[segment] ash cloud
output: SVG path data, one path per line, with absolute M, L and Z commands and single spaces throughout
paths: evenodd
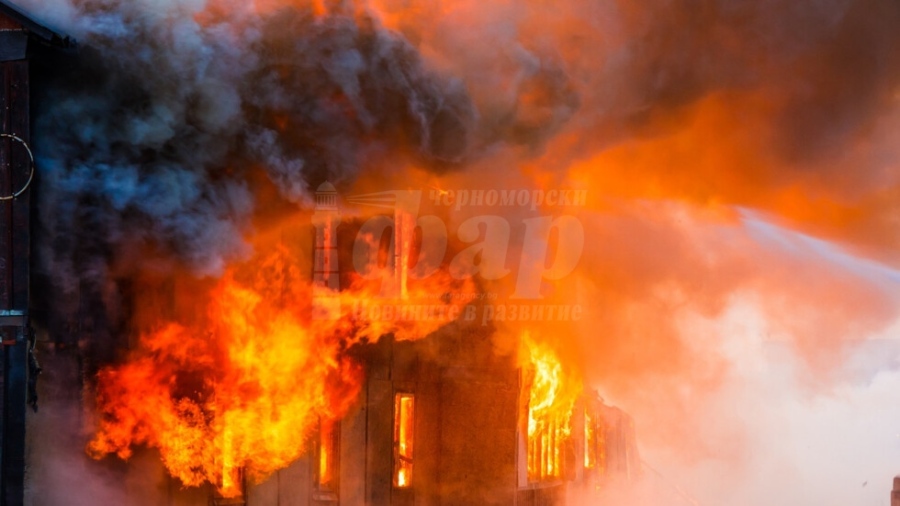
M 456 2 L 452 8 L 439 9 L 426 2 L 402 2 L 383 0 L 376 2 L 389 22 L 445 67 L 462 78 L 479 104 L 486 132 L 513 128 L 520 113 L 534 114 L 535 101 L 523 87 L 543 61 L 564 72 L 565 84 L 546 94 L 544 104 L 562 120 L 534 145 L 551 144 L 545 164 L 565 171 L 571 162 L 591 157 L 619 143 L 667 135 L 683 129 L 700 102 L 725 93 L 731 98 L 728 107 L 742 123 L 738 134 L 773 155 L 779 173 L 777 182 L 805 177 L 807 172 L 846 177 L 855 189 L 870 182 L 867 175 L 837 162 L 870 134 L 873 123 L 893 104 L 900 79 L 900 37 L 894 28 L 900 20 L 900 5 L 886 0 L 821 0 L 744 2 L 725 0 L 682 1 L 678 0 L 591 2 L 576 1 L 558 2 L 549 10 L 544 2 L 531 1 L 488 5 L 473 0 Z M 483 135 L 484 143 L 514 144 L 508 135 Z M 710 133 L 707 143 L 715 143 L 722 131 Z M 755 172 L 738 169 L 747 179 L 758 176 Z
M 98 291 L 110 282 L 144 269 L 165 272 L 182 265 L 198 276 L 219 275 L 228 262 L 248 256 L 249 247 L 242 239 L 252 228 L 259 180 L 253 175 L 262 170 L 286 202 L 309 203 L 309 181 L 352 181 L 360 170 L 390 152 L 436 170 L 449 170 L 469 158 L 477 111 L 461 81 L 433 70 L 407 39 L 378 25 L 368 14 L 345 9 L 320 17 L 304 6 L 256 13 L 225 4 L 222 11 L 204 2 L 125 2 L 103 0 L 22 4 L 79 39 L 79 52 L 61 57 L 61 66 L 47 70 L 35 127 L 41 177 L 39 201 L 41 231 L 38 248 L 43 274 L 64 298 L 81 290 Z

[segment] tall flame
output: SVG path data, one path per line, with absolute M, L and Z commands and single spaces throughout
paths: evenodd
M 562 426 L 567 427 L 571 416 L 574 404 L 582 390 L 582 383 L 572 372 L 565 370 L 556 352 L 547 344 L 533 339 L 527 331 L 522 338 L 522 343 L 528 354 L 531 368 L 531 382 L 529 403 L 528 434 L 532 435 L 557 420 L 563 422 Z
M 574 405 L 583 388 L 581 380 L 570 371 L 564 369 L 559 357 L 548 344 L 536 341 L 527 332 L 522 335 L 522 346 L 528 354 L 529 363 L 526 367 L 529 372 L 530 384 L 527 425 L 528 453 L 527 465 L 529 478 L 534 481 L 561 477 L 563 465 L 563 453 L 561 447 L 571 434 L 570 422 Z
M 342 314 L 335 320 L 311 319 L 312 284 L 300 277 L 285 251 L 277 251 L 259 265 L 257 277 L 247 282 L 231 269 L 210 292 L 204 315 L 164 324 L 157 330 L 144 334 L 124 364 L 101 370 L 98 383 L 98 406 L 101 417 L 97 433 L 86 449 L 96 459 L 111 453 L 127 459 L 137 444 L 158 448 L 166 468 L 186 485 L 195 486 L 207 481 L 216 485 L 224 497 L 241 494 L 240 472 L 256 480 L 291 463 L 307 451 L 306 442 L 321 420 L 340 419 L 354 401 L 361 384 L 361 368 L 343 353 L 345 348 L 363 337 L 377 338 L 392 331 L 399 340 L 423 337 L 447 322 L 438 321 L 369 321 L 354 316 L 354 308 L 380 302 L 360 285 L 340 293 Z M 442 288 L 440 277 L 428 286 L 413 285 L 410 290 L 415 293 Z

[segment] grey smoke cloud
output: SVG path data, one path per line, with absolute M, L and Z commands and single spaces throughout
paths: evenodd
M 337 182 L 353 179 L 369 158 L 385 152 L 399 152 L 442 171 L 469 157 L 472 131 L 477 114 L 464 86 L 456 79 L 434 72 L 406 39 L 348 11 L 319 20 L 305 9 L 284 9 L 259 18 L 233 12 L 202 25 L 194 19 L 204 2 L 127 2 L 99 1 L 27 5 L 79 38 L 81 48 L 63 72 L 55 72 L 43 98 L 36 127 L 42 179 L 40 208 L 44 230 L 39 247 L 45 270 L 67 294 L 83 281 L 101 285 L 113 263 L 121 275 L 147 261 L 147 254 L 129 258 L 124 253 L 151 250 L 162 258 L 185 265 L 199 275 L 218 275 L 228 261 L 246 256 L 249 249 L 241 237 L 248 232 L 255 205 L 250 173 L 262 167 L 286 201 L 308 202 L 308 180 L 330 179 Z
M 243 241 L 257 209 L 252 172 L 262 169 L 286 202 L 307 204 L 311 180 L 352 181 L 359 172 L 404 158 L 438 172 L 474 163 L 487 174 L 513 169 L 510 164 L 552 151 L 546 166 L 564 174 L 569 164 L 624 140 L 652 138 L 680 130 L 684 110 L 716 93 L 747 93 L 771 108 L 761 112 L 738 108 L 752 120 L 733 129 L 773 154 L 775 182 L 814 180 L 850 201 L 878 186 L 896 184 L 891 120 L 880 126 L 879 148 L 858 154 L 887 110 L 895 109 L 900 65 L 900 3 L 875 0 L 730 1 L 570 2 L 456 2 L 444 11 L 413 1 L 428 14 L 387 28 L 348 6 L 320 20 L 301 8 L 254 15 L 243 2 L 222 2 L 226 8 L 201 25 L 193 18 L 212 3 L 200 0 L 136 1 L 21 0 L 22 6 L 80 40 L 82 50 L 73 67 L 45 89 L 35 132 L 41 177 L 39 253 L 43 270 L 65 296 L 83 290 L 113 311 L 114 280 L 140 269 L 188 266 L 196 275 L 217 275 L 227 263 L 250 253 Z M 746 349 L 754 364 L 763 364 L 759 334 L 743 334 L 727 313 L 733 293 L 749 286 L 783 297 L 759 302 L 768 318 L 796 333 L 813 356 L 823 335 L 825 354 L 834 353 L 843 338 L 871 334 L 896 314 L 896 297 L 884 294 L 885 274 L 862 264 L 845 264 L 760 246 L 727 226 L 699 234 L 678 228 L 678 214 L 652 209 L 638 216 L 593 217 L 587 224 L 595 237 L 607 237 L 583 269 L 607 285 L 588 296 L 606 310 L 595 328 L 606 329 L 604 348 L 586 354 L 599 383 L 607 387 L 641 420 L 658 419 L 658 399 L 677 397 L 671 415 L 682 434 L 705 430 L 714 442 L 700 442 L 689 451 L 733 450 L 740 458 L 719 460 L 657 448 L 647 452 L 668 473 L 709 502 L 741 496 L 728 504 L 804 503 L 804 491 L 841 473 L 817 462 L 814 455 L 833 455 L 800 448 L 828 440 L 820 431 L 865 433 L 840 449 L 858 460 L 872 456 L 858 476 L 881 488 L 897 448 L 888 428 L 898 413 L 878 403 L 897 386 L 895 355 L 854 353 L 851 359 L 864 379 L 840 380 L 810 392 L 797 376 L 810 372 L 791 355 L 771 367 L 772 377 L 744 368 L 734 349 Z M 742 189 L 758 175 L 730 165 L 684 181 L 728 202 L 737 194 L 723 191 L 729 183 Z M 687 302 L 695 320 L 725 314 L 716 331 L 736 338 L 689 341 L 694 327 L 679 327 L 671 305 Z M 844 482 L 815 496 L 824 501 L 834 489 L 844 505 L 861 497 Z M 890 224 L 897 208 L 889 195 L 872 218 Z M 617 369 L 660 367 L 657 377 L 633 377 Z M 733 415 L 737 406 L 761 406 L 745 421 Z M 637 391 L 662 377 L 669 381 L 656 390 Z M 664 438 L 644 430 L 643 441 L 652 444 Z M 878 414 L 870 426 L 860 421 L 859 413 Z M 787 449 L 768 447 L 774 439 L 791 441 Z M 504 165 L 483 162 L 501 151 Z M 622 173 L 648 169 L 623 163 Z M 749 455 L 744 468 L 727 467 Z M 892 241 L 868 230 L 873 241 Z M 644 331 L 656 341 L 636 339 Z M 707 397 L 691 397 L 693 387 Z M 795 420 L 783 433 L 782 421 Z

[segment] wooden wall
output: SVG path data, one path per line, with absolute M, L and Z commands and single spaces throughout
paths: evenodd
M 366 505 L 418 506 L 433 505 L 511 505 L 515 502 L 516 480 L 518 374 L 510 358 L 496 355 L 489 335 L 476 334 L 449 328 L 441 334 L 417 342 L 397 342 L 387 339 L 376 345 L 366 358 L 369 370 L 367 409 L 368 414 L 366 488 Z M 408 490 L 392 487 L 392 445 L 393 395 L 399 392 L 413 393 L 415 397 L 415 444 L 412 485 Z M 340 504 L 363 504 L 356 502 L 344 502 Z
M 2 436 L 2 479 L 0 493 L 3 505 L 16 506 L 23 503 L 25 463 L 25 436 L 28 370 L 28 349 L 27 334 L 22 327 L 2 327 L 0 331 L 2 338 L 3 397 Z M 0 201 L 0 310 L 27 311 L 29 299 L 30 213 L 30 190 L 15 199 Z M 29 106 L 29 67 L 26 59 L 0 61 L 0 132 L 17 136 L 30 143 Z M 5 197 L 24 187 L 31 171 L 30 157 L 21 144 L 9 138 L 0 138 L 0 196 Z M 14 40 L 24 46 L 27 42 L 27 35 L 12 21 L 0 16 L 0 25 L 4 28 L 7 42 Z

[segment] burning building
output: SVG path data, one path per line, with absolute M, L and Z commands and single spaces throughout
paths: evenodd
M 249 270 L 260 270 L 263 281 L 231 269 L 214 285 L 146 271 L 117 287 L 122 315 L 94 311 L 93 302 L 110 295 L 86 282 L 75 287 L 76 308 L 67 319 L 50 314 L 41 322 L 39 351 L 48 356 L 47 376 L 41 387 L 50 413 L 60 404 L 87 399 L 74 423 L 99 427 L 86 452 L 98 459 L 115 453 L 128 464 L 100 463 L 121 481 L 128 501 L 173 505 L 503 504 L 536 505 L 563 504 L 571 487 L 588 490 L 612 480 L 629 478 L 640 470 L 631 418 L 584 393 L 579 379 L 567 377 L 552 348 L 523 334 L 517 350 L 498 353 L 492 335 L 497 329 L 462 325 L 452 316 L 473 299 L 451 303 L 455 281 L 448 279 L 421 288 L 406 277 L 414 262 L 415 227 L 403 212 L 381 218 L 393 220 L 391 241 L 373 250 L 376 263 L 384 259 L 396 300 L 389 306 L 403 312 L 410 292 L 444 290 L 436 307 L 440 317 L 419 314 L 398 325 L 392 320 L 345 314 L 378 299 L 338 266 L 352 264 L 352 251 L 341 238 L 337 191 L 327 182 L 317 192 L 316 210 L 304 226 L 276 227 L 281 237 L 312 235 L 308 277 L 290 252 L 251 261 Z M 31 40 L 67 48 L 72 42 L 32 21 L 4 3 L 2 13 L 7 99 L 3 156 L 10 175 L 3 179 L 11 233 L 5 281 L 9 300 L 2 317 L 9 329 L 6 365 L 3 450 L 4 504 L 59 502 L 46 496 L 34 473 L 26 480 L 25 377 L 39 372 L 30 350 L 36 346 L 28 327 L 29 188 L 34 161 L 22 159 L 21 143 L 30 157 L 26 49 Z M 439 136 L 458 134 L 452 121 L 446 129 L 429 133 L 435 158 L 451 159 L 457 156 Z M 48 435 L 41 420 L 33 417 L 31 445 Z M 211 293 L 196 302 L 197 290 Z M 32 448 L 29 459 L 43 458 Z M 261 347 L 272 347 L 271 357 Z
M 40 506 L 96 504 L 556 504 L 635 476 L 641 467 L 630 417 L 597 398 L 591 387 L 647 424 L 640 429 L 645 455 L 680 482 L 703 483 L 704 503 L 756 504 L 791 487 L 784 476 L 829 477 L 839 473 L 809 465 L 798 445 L 766 445 L 789 429 L 798 442 L 818 433 L 876 434 L 847 422 L 841 430 L 809 431 L 784 422 L 798 402 L 840 386 L 827 375 L 888 388 L 881 377 L 834 369 L 849 353 L 845 338 L 882 331 L 897 316 L 896 221 L 897 3 L 886 0 L 793 3 L 702 1 L 597 2 L 372 0 L 14 0 L 42 23 L 4 7 L 5 125 L 0 166 L 13 180 L 0 180 L 4 347 L 3 490 Z M 769 336 L 790 343 L 790 365 L 811 372 L 808 389 L 758 350 Z M 30 325 L 41 366 L 40 413 L 27 415 Z M 46 24 L 78 38 L 81 49 L 64 62 L 31 50 L 64 43 Z M 806 407 L 811 423 L 832 423 L 831 410 Z
M 316 210 L 307 225 L 281 225 L 274 249 L 284 248 L 286 238 L 313 235 L 308 276 L 299 273 L 284 251 L 254 265 L 253 281 L 236 271 L 215 291 L 209 322 L 178 313 L 195 311 L 181 300 L 193 291 L 166 284 L 155 286 L 158 303 L 149 306 L 156 319 L 161 307 L 176 323 L 139 338 L 126 366 L 102 369 L 98 398 L 103 420 L 89 451 L 99 458 L 111 453 L 134 459 L 136 442 L 160 448 L 163 464 L 176 478 L 164 478 L 143 492 L 161 495 L 164 504 L 286 504 L 309 505 L 368 504 L 476 504 L 563 505 L 568 493 L 601 490 L 608 484 L 633 479 L 641 470 L 631 418 L 583 390 L 580 380 L 563 366 L 552 347 L 523 333 L 514 352 L 500 353 L 492 336 L 496 328 L 470 325 L 447 315 L 472 302 L 469 296 L 455 306 L 448 291 L 426 308 L 415 308 L 424 298 L 416 280 L 402 275 L 414 261 L 410 247 L 413 225 L 401 211 L 371 218 L 389 223 L 389 240 L 374 247 L 388 275 L 388 297 L 360 285 L 352 266 L 352 244 L 364 227 L 357 219 L 339 225 L 338 197 L 332 184 L 319 186 Z M 327 334 L 307 342 L 303 351 L 296 348 L 304 339 L 290 333 L 304 331 L 284 311 L 294 312 L 297 303 L 307 312 L 306 327 Z M 222 361 L 189 334 L 206 331 L 219 340 L 223 352 L 249 356 Z M 233 421 L 196 420 L 200 410 L 215 412 L 221 405 Z M 264 339 L 242 351 L 243 332 L 260 332 Z M 449 290 L 455 284 L 427 283 L 426 290 Z M 197 376 L 216 378 L 217 385 L 197 385 Z M 235 379 L 218 369 L 224 366 L 241 374 Z M 292 375 L 309 375 L 315 387 Z M 174 345 L 184 351 L 165 350 Z

